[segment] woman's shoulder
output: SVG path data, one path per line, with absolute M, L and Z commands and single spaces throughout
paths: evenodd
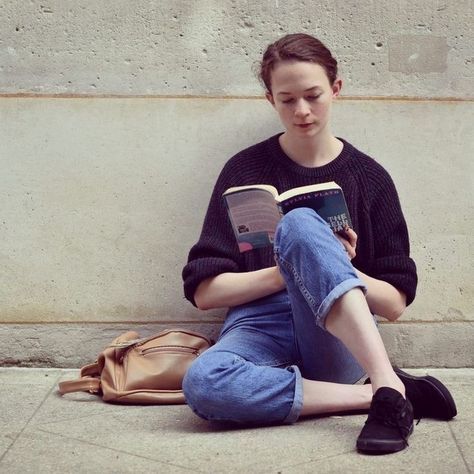
M 353 173 L 359 176 L 373 190 L 381 191 L 393 187 L 393 181 L 391 175 L 383 165 L 367 153 L 363 152 L 347 141 L 343 140 L 346 146 L 350 148 L 351 156 L 350 166 Z
M 231 157 L 228 161 L 228 163 L 235 164 L 239 163 L 243 161 L 245 162 L 258 161 L 268 159 L 269 155 L 269 151 L 273 145 L 275 141 L 278 141 L 278 135 L 275 135 L 243 149 Z
M 273 144 L 279 135 L 276 135 L 245 148 L 232 156 L 225 164 L 220 175 L 232 177 L 240 182 L 254 179 L 254 178 L 259 176 L 261 172 L 265 169 L 270 161 L 271 155 L 271 151 Z
M 345 140 L 341 139 L 344 143 L 345 147 L 349 148 L 352 159 L 352 164 L 357 164 L 362 171 L 375 173 L 388 174 L 387 170 L 372 156 L 362 151 L 352 144 Z

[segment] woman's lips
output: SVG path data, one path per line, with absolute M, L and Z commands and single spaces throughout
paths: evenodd
M 313 122 L 311 123 L 299 124 L 295 124 L 297 127 L 305 129 L 305 128 L 309 128 L 312 124 L 313 126 Z

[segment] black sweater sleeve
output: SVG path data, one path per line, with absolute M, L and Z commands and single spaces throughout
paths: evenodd
M 240 268 L 241 258 L 222 195 L 225 190 L 232 185 L 231 180 L 232 173 L 227 164 L 222 171 L 214 187 L 210 200 L 199 240 L 190 250 L 187 263 L 183 270 L 182 275 L 184 283 L 184 295 L 195 306 L 194 294 L 199 284 L 206 279 L 225 272 L 237 272 Z
M 417 285 L 417 275 L 415 262 L 410 257 L 409 237 L 406 223 L 402 211 L 398 195 L 394 184 L 388 173 L 384 172 L 379 175 L 377 184 L 373 187 L 372 202 L 370 208 L 371 220 L 373 224 L 374 240 L 374 258 L 371 271 L 373 277 L 388 282 L 405 294 L 408 306 L 414 299 Z

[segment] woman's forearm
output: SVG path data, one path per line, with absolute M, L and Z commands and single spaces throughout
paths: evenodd
M 227 272 L 204 280 L 198 287 L 194 296 L 198 308 L 204 310 L 223 307 L 229 307 L 247 303 L 282 290 L 286 287 L 277 266 L 256 271 L 239 273 Z M 392 321 L 397 320 L 406 308 L 406 298 L 404 294 L 387 282 L 373 278 L 356 269 L 358 275 L 363 281 L 367 287 L 366 298 L 370 309 L 373 313 Z
M 205 310 L 215 308 L 237 306 L 274 293 L 283 290 L 285 287 L 284 281 L 277 267 L 276 266 L 255 271 L 238 273 L 227 272 L 207 279 L 200 283 L 194 296 L 195 301 L 199 309 Z
M 406 308 L 406 296 L 392 285 L 386 282 L 369 276 L 358 270 L 355 270 L 367 287 L 367 291 L 366 298 L 370 309 L 373 313 L 383 317 L 391 321 L 398 319 Z

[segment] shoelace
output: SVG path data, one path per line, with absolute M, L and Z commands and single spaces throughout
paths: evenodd
M 384 400 L 382 399 L 377 401 L 371 409 L 366 423 L 370 423 L 372 420 L 376 420 L 387 426 L 396 428 L 407 447 L 409 446 L 408 439 L 409 432 L 404 433 L 406 430 L 402 422 L 403 419 L 406 415 L 406 410 L 405 406 L 400 412 L 400 405 L 405 402 L 400 400 L 394 407 L 393 403 L 389 400 Z
M 364 380 L 364 386 L 365 384 L 369 384 L 371 383 L 370 378 L 366 378 L 365 382 Z M 423 417 L 424 416 L 419 416 L 417 419 L 416 425 L 418 425 Z M 418 391 L 415 387 L 415 391 L 417 392 L 418 395 L 419 389 Z M 413 402 L 411 399 L 410 401 L 413 403 Z M 397 368 L 395 365 L 394 368 Z

